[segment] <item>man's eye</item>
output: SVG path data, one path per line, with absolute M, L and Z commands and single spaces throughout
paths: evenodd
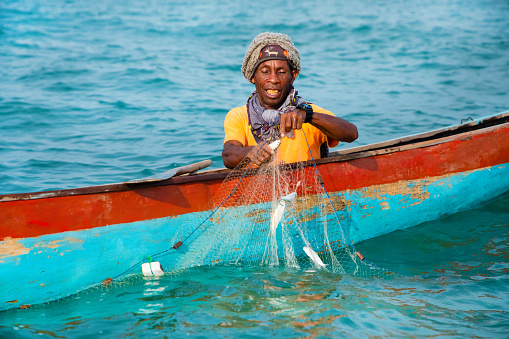
M 283 74 L 287 73 L 286 72 L 285 70 L 278 70 L 278 73 Z

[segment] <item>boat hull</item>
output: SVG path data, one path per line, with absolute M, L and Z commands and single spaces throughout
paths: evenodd
M 144 257 L 165 251 L 160 260 L 166 270 L 189 268 L 194 265 L 213 265 L 230 260 L 211 255 L 195 260 L 188 255 L 194 248 L 185 245 L 176 250 L 171 247 L 192 231 L 211 214 L 210 203 L 212 196 L 217 193 L 226 174 L 223 170 L 198 175 L 171 179 L 166 182 L 143 186 L 109 185 L 86 189 L 3 196 L 0 200 L 0 310 L 59 299 L 91 286 L 100 284 L 106 278 L 121 278 L 133 273 L 141 274 L 141 267 L 135 267 Z M 319 160 L 316 165 L 336 210 L 345 234 L 339 239 L 329 239 L 355 244 L 368 239 L 484 204 L 509 190 L 509 122 L 497 125 L 434 138 L 417 138 L 417 142 L 387 147 L 374 147 Z M 247 209 L 270 211 L 270 202 L 260 201 Z M 213 246 L 208 238 L 200 238 L 192 246 Z M 254 213 L 246 213 L 245 223 L 257 223 Z M 299 199 L 312 199 L 314 196 L 299 192 Z M 315 171 L 312 163 L 307 168 L 294 170 Z M 237 229 L 233 234 L 242 238 L 242 229 Z M 269 236 L 266 230 L 260 232 L 260 238 Z M 313 211 L 301 211 L 311 215 Z

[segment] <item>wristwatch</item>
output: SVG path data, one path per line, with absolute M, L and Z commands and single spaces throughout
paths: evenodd
M 301 103 L 296 106 L 297 109 L 301 109 L 305 111 L 306 112 L 306 116 L 304 120 L 304 123 L 308 123 L 312 120 L 313 114 L 314 113 L 313 110 L 312 106 L 306 103 Z

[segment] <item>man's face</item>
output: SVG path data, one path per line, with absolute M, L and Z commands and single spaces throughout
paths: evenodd
M 296 70 L 291 70 L 289 63 L 285 60 L 267 60 L 259 65 L 255 72 L 251 82 L 255 84 L 256 90 L 259 96 L 260 104 L 264 107 L 270 109 L 278 109 L 282 104 L 284 102 L 290 91 L 291 87 L 299 72 Z

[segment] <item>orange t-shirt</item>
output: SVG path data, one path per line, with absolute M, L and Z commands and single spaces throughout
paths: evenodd
M 320 146 L 326 141 L 329 147 L 336 147 L 339 143 L 337 140 L 329 139 L 322 131 L 308 123 L 304 123 L 301 130 L 295 130 L 293 138 L 286 137 L 281 140 L 281 144 L 276 152 L 279 161 L 283 161 L 289 163 L 311 160 L 310 150 L 314 159 L 320 159 Z M 244 147 L 257 145 L 250 128 L 247 112 L 247 106 L 241 106 L 230 110 L 225 119 L 224 124 L 225 135 L 224 144 L 228 141 L 235 140 L 241 143 Z M 313 112 L 334 115 L 333 113 L 322 108 L 312 104 Z

